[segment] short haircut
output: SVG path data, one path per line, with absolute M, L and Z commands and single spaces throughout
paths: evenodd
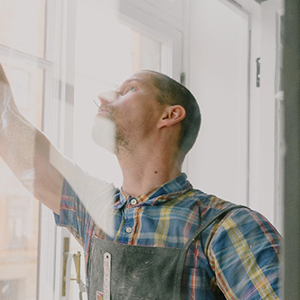
M 184 157 L 192 147 L 195 142 L 200 128 L 201 120 L 201 115 L 199 107 L 197 102 L 195 98 L 189 90 L 181 84 L 167 76 L 161 73 L 147 70 L 151 75 L 152 84 L 160 91 L 156 96 L 157 100 L 160 104 L 175 105 L 180 105 L 184 108 L 186 112 L 186 116 L 181 122 L 181 129 L 178 141 L 178 145 L 180 153 L 183 159 Z

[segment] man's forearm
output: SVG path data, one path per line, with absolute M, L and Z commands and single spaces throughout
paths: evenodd
M 50 152 L 54 153 L 56 157 L 62 157 L 55 147 L 52 145 L 45 135 L 21 115 L 14 101 L 12 92 L 8 81 L 4 71 L 0 63 L 0 155 L 22 184 L 36 197 L 43 203 L 56 212 L 59 210 L 59 205 L 60 195 L 63 178 L 50 161 Z
M 21 176 L 22 170 L 31 170 L 33 167 L 33 155 L 34 151 L 33 148 L 34 144 L 35 128 L 21 115 L 16 106 L 13 97 L 12 91 L 2 66 L 0 64 L 0 155 L 12 170 L 19 178 Z

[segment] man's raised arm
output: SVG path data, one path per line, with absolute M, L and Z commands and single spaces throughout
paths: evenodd
M 64 158 L 59 152 L 51 143 L 42 132 L 35 127 L 21 115 L 14 101 L 11 89 L 3 68 L 0 63 L 0 155 L 19 180 L 37 199 L 48 207 L 54 212 L 59 213 L 61 192 L 63 181 L 63 177 L 53 164 L 58 165 L 63 162 Z

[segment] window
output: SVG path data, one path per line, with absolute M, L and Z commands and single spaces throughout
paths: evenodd
M 37 66 L 37 60 L 44 58 L 45 26 L 45 1 L 33 0 L 27 2 L 15 0 L 0 0 L 0 58 L 11 84 L 15 99 L 21 112 L 33 123 L 38 127 L 42 128 L 42 114 L 44 83 L 44 68 Z M 0 212 L 1 228 L 0 251 L 0 298 L 4 300 L 13 299 L 24 299 L 31 300 L 36 299 L 36 291 L 38 254 L 39 204 L 15 178 L 1 159 L 0 164 Z
M 111 6 L 112 2 L 87 0 L 63 1 L 30 0 L 25 2 L 20 0 L 0 0 L 0 60 L 4 67 L 12 87 L 15 99 L 20 110 L 31 122 L 44 131 L 54 144 L 58 146 L 64 154 L 71 157 L 92 173 L 98 171 L 95 161 L 86 161 L 86 147 L 93 153 L 99 151 L 89 139 L 91 128 L 88 123 L 96 110 L 92 101 L 100 91 L 116 88 L 125 78 L 142 69 L 154 69 L 175 76 L 178 80 L 181 69 L 181 31 L 168 23 L 175 24 L 175 18 L 168 16 L 166 23 L 155 16 L 160 7 L 156 5 L 146 13 L 140 5 L 143 1 L 136 3 L 126 0 L 126 6 Z M 69 236 L 68 231 L 55 228 L 52 212 L 38 203 L 19 183 L 1 160 L 0 165 L 0 223 L 3 229 L 0 233 L 0 299 L 24 299 L 29 300 L 38 299 L 49 300 L 61 298 L 61 280 L 63 237 Z M 109 181 L 114 181 L 116 185 L 120 185 L 120 178 L 106 172 L 104 177 Z M 84 119 L 86 124 L 78 123 L 77 119 Z M 74 292 L 78 291 L 77 285 L 73 284 Z M 74 244 L 72 251 L 77 248 Z

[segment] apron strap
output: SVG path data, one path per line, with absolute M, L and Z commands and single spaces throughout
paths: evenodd
M 201 233 L 214 222 L 218 220 L 218 219 L 222 219 L 228 213 L 233 210 L 240 208 L 247 208 L 246 206 L 240 205 L 233 205 L 223 210 L 218 213 L 212 218 L 207 222 L 198 228 L 191 237 L 188 241 L 184 246 L 183 249 L 184 249 L 183 251 L 187 252 L 192 243 L 196 240 Z
M 214 222 L 225 217 L 225 215 L 231 211 L 240 208 L 248 208 L 248 207 L 241 205 L 233 205 L 231 206 L 226 208 L 218 213 L 212 218 L 207 222 L 201 226 L 196 230 L 188 241 L 184 246 L 181 251 L 180 256 L 178 262 L 178 266 L 176 274 L 176 287 L 174 288 L 180 289 L 181 285 L 183 272 L 187 253 L 192 243 L 198 238 L 200 234 Z

